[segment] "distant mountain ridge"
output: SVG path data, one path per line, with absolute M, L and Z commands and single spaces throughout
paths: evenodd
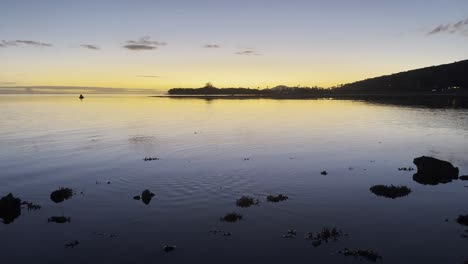
M 334 89 L 334 92 L 343 93 L 391 94 L 398 93 L 463 93 L 468 91 L 468 60 L 436 66 L 429 67 L 378 77 L 368 79 L 347 84 Z

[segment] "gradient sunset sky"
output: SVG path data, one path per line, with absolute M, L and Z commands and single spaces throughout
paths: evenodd
M 127 0 L 73 1 L 57 0 L 5 1 L 0 2 L 0 86 L 80 86 L 167 89 L 174 87 L 199 87 L 210 81 L 218 87 L 271 87 L 279 84 L 328 87 L 372 77 L 422 67 L 468 59 L 468 0 L 395 0 L 391 1 L 361 0 L 350 1 L 280 0 L 216 1 L 212 0 L 166 1 Z

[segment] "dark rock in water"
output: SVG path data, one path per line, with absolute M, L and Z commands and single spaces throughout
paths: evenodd
M 56 203 L 58 203 L 62 202 L 71 198 L 73 194 L 73 190 L 69 188 L 59 188 L 61 189 L 52 192 L 50 196 L 50 199 Z
M 66 248 L 73 248 L 79 244 L 79 241 L 75 240 L 75 241 L 70 242 L 66 244 L 65 245 Z
M 229 213 L 227 214 L 219 220 L 226 222 L 236 222 L 242 220 L 242 215 L 235 213 Z
M 416 174 L 413 175 L 413 180 L 419 183 L 427 185 L 436 185 L 440 183 L 447 183 L 453 180 L 458 179 L 459 170 L 455 167 L 449 162 L 441 160 L 431 157 L 422 156 L 414 159 L 413 163 L 416 165 L 418 170 Z
M 49 218 L 48 217 L 48 222 L 61 223 L 68 223 L 66 222 L 70 223 L 71 222 L 71 218 L 70 217 L 60 216 L 53 216 Z
M 147 189 L 142 192 L 141 198 L 143 202 L 144 203 L 148 205 L 151 201 L 152 197 L 156 195 L 155 194 L 151 192 Z
M 463 175 L 465 176 L 460 176 L 459 179 L 462 180 L 468 180 L 468 175 Z
M 140 200 L 141 198 L 141 196 L 139 195 L 137 195 L 132 198 L 135 200 Z
M 164 246 L 163 247 L 163 251 L 167 253 L 168 252 L 170 252 L 176 249 L 176 246 L 174 245 L 166 245 Z
M 257 205 L 259 204 L 259 200 L 248 196 L 243 196 L 235 202 L 238 207 L 242 207 L 244 208 L 249 207 L 253 205 Z
M 270 202 L 275 202 L 275 203 L 277 202 L 284 201 L 288 199 L 288 196 L 280 194 L 276 196 L 272 195 L 268 195 L 267 197 L 267 201 Z
M 322 175 L 326 176 L 328 173 L 326 171 L 322 171 L 321 174 Z
M 316 247 L 320 246 L 323 243 L 327 243 L 330 241 L 336 241 L 340 238 L 348 235 L 341 230 L 337 228 L 332 228 L 324 227 L 320 232 L 312 233 L 313 232 L 306 233 L 304 237 L 306 240 L 310 240 L 312 241 L 312 245 Z
M 41 209 L 41 206 L 33 203 L 31 202 L 26 201 L 22 201 L 21 204 L 21 205 L 25 205 L 28 210 L 28 211 L 33 210 L 37 210 Z
M 392 186 L 379 185 L 375 185 L 370 188 L 370 191 L 378 196 L 382 196 L 388 198 L 394 199 L 399 197 L 403 197 L 409 195 L 410 192 L 411 194 L 411 189 L 405 186 L 398 186 L 390 185 Z
M 352 250 L 345 248 L 344 250 L 337 252 L 342 254 L 345 256 L 350 256 L 359 257 L 367 260 L 372 262 L 376 262 L 383 259 L 384 258 L 377 253 L 372 250 L 364 250 L 360 249 Z
M 154 157 L 146 157 L 142 160 L 147 161 L 153 161 L 160 160 L 160 158 Z
M 461 225 L 463 225 L 468 226 L 468 215 L 459 215 L 459 216 L 456 221 Z
M 15 198 L 10 192 L 9 194 L 5 196 L 0 199 L 0 217 L 2 220 L 4 224 L 8 224 L 12 223 L 15 219 L 21 215 L 21 201 L 19 198 Z
M 288 233 L 282 236 L 284 238 L 295 238 L 297 235 L 297 231 L 293 229 L 291 229 L 286 232 Z

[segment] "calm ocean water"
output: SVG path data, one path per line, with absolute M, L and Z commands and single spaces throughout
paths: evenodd
M 413 172 L 398 171 L 398 167 L 413 167 L 412 158 L 425 155 L 447 160 L 459 167 L 461 176 L 468 174 L 468 109 L 401 106 L 342 100 L 212 100 L 155 98 L 140 96 L 88 96 L 82 102 L 75 96 L 0 96 L 0 196 L 10 193 L 43 206 L 41 210 L 23 212 L 12 224 L 0 224 L 0 263 L 313 263 L 363 263 L 358 259 L 334 253 L 345 248 L 372 249 L 381 254 L 385 263 L 461 263 L 468 258 L 468 238 L 462 238 L 466 228 L 453 221 L 459 214 L 468 214 L 468 181 L 459 181 L 433 186 L 419 184 L 412 179 Z M 324 226 L 340 228 L 350 236 L 316 247 L 302 237 L 304 233 L 319 231 Z M 393 200 L 376 196 L 368 190 L 374 184 L 406 185 L 414 191 L 409 196 Z M 62 186 L 71 188 L 77 193 L 69 200 L 56 204 L 49 199 L 50 192 Z M 260 205 L 248 208 L 237 208 L 234 202 L 244 194 L 260 199 Z M 132 198 L 146 188 L 157 194 L 148 205 Z M 218 219 L 230 211 L 242 214 L 244 219 L 237 223 L 224 223 Z M 267 203 L 265 196 L 280 193 L 290 197 L 282 203 Z M 71 216 L 71 222 L 63 224 L 48 223 L 48 216 Z M 231 232 L 233 236 L 225 237 L 209 233 L 213 228 Z M 297 238 L 282 238 L 289 228 L 297 230 Z M 166 244 L 178 246 L 175 251 L 165 254 L 161 248 Z M 81 243 L 74 248 L 65 248 L 64 244 L 77 240 Z M 143 161 L 143 157 L 158 157 L 156 161 Z M 329 173 L 325 176 L 320 174 L 324 169 Z

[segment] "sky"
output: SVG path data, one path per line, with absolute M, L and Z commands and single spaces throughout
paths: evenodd
M 208 81 L 219 87 L 237 87 L 264 88 L 279 85 L 328 87 L 372 77 L 418 68 L 468 59 L 468 0 L 379 0 L 322 0 L 239 0 L 233 1 L 195 0 L 104 0 L 96 1 L 40 0 L 0 0 L 0 87 L 47 86 L 107 87 L 166 90 L 175 87 L 201 87 Z

